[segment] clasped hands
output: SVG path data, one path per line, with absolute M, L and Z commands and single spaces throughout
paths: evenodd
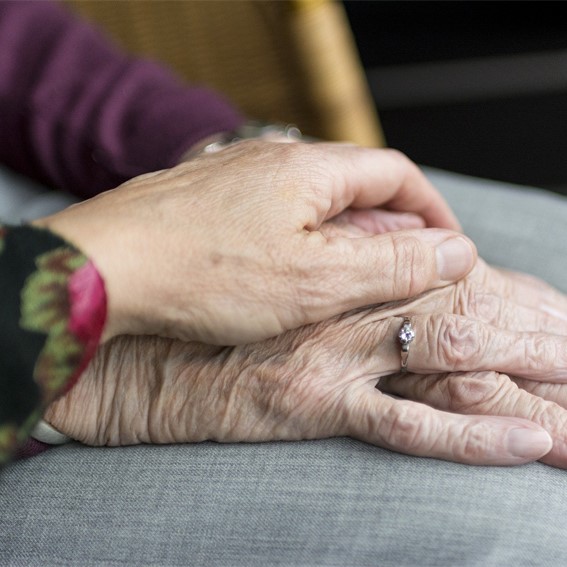
M 244 142 L 214 155 L 198 157 L 173 169 L 139 177 L 110 192 L 39 222 L 84 248 L 105 277 L 110 303 L 107 339 L 75 388 L 48 408 L 45 418 L 62 432 L 87 444 L 173 443 L 212 440 L 224 442 L 308 439 L 346 435 L 401 452 L 474 464 L 518 464 L 539 459 L 555 466 L 567 466 L 565 440 L 567 359 L 567 299 L 537 279 L 492 268 L 476 257 L 474 246 L 463 234 L 448 206 L 411 161 L 397 152 L 326 144 L 275 144 Z M 410 314 L 418 338 L 412 346 L 407 375 L 398 377 L 400 354 L 395 338 L 403 316 Z

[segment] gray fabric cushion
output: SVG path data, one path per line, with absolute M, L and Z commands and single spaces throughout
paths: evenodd
M 0 497 L 3 513 L 0 517 L 0 565 L 143 566 L 367 566 L 557 566 L 566 564 L 567 552 L 564 523 L 567 500 L 564 489 L 565 472 L 536 463 L 516 468 L 473 467 L 404 456 L 345 438 L 312 442 L 229 445 L 206 444 L 158 447 L 147 446 L 112 449 L 67 446 L 11 466 L 0 474 Z
M 0 564 L 8 566 L 186 566 L 397 566 L 558 566 L 567 564 L 567 541 L 563 525 L 567 510 L 566 472 L 536 463 L 515 468 L 473 467 L 400 455 L 346 438 L 320 441 L 230 445 L 203 443 L 198 445 L 96 449 L 74 444 L 53 449 L 32 459 L 11 464 L 0 472 Z M 482 256 L 494 263 L 535 273 L 566 291 L 567 267 L 564 256 L 566 238 L 567 200 L 544 192 L 426 169 L 428 175 L 453 204 L 466 230 L 476 241 Z

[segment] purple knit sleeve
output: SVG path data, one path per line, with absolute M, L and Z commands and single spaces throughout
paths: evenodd
M 0 0 L 0 162 L 28 176 L 54 187 L 68 190 L 82 197 L 88 197 L 140 174 L 173 166 L 192 145 L 213 134 L 234 129 L 244 121 L 244 116 L 220 95 L 207 89 L 186 84 L 171 71 L 151 61 L 133 58 L 123 52 L 98 30 L 78 18 L 61 5 L 48 1 Z

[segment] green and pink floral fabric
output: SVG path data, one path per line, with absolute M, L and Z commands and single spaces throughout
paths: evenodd
M 99 343 L 106 318 L 106 295 L 103 281 L 92 262 L 78 250 L 62 239 L 48 231 L 28 226 L 8 227 L 0 224 L 0 464 L 7 462 L 27 439 L 31 430 L 49 403 L 72 387 L 94 354 Z

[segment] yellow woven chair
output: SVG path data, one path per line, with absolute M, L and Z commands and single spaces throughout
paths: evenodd
M 328 140 L 349 141 L 366 146 L 384 146 L 383 134 L 366 81 L 346 15 L 341 4 L 332 0 L 176 0 L 62 0 L 65 4 L 83 16 L 95 22 L 128 51 L 161 61 L 190 82 L 211 87 L 222 93 L 251 118 L 273 122 L 288 122 L 297 124 L 306 135 Z

